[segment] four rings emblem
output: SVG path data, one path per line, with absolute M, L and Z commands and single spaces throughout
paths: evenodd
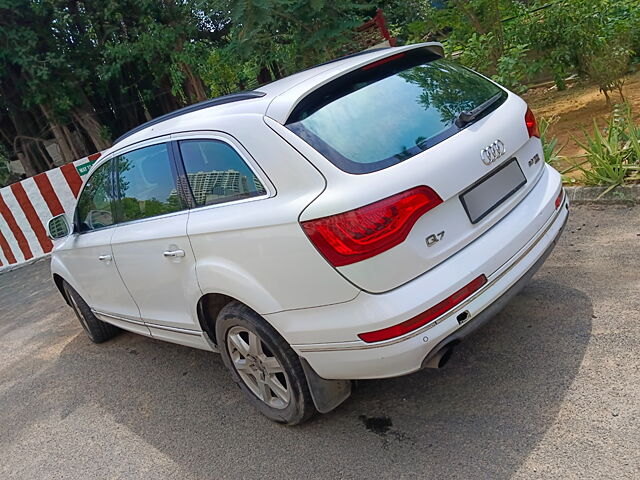
M 504 143 L 500 140 L 493 141 L 493 143 L 481 150 L 481 154 L 480 154 L 482 162 L 486 165 L 489 165 L 505 154 L 506 150 Z

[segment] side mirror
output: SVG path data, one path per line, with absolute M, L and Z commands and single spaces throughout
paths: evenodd
M 65 214 L 61 214 L 52 218 L 48 221 L 46 229 L 48 237 L 53 240 L 62 238 L 68 236 L 70 233 L 70 227 Z

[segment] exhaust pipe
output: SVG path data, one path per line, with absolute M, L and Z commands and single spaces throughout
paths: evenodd
M 440 348 L 437 352 L 433 354 L 429 354 L 428 356 L 422 364 L 423 368 L 441 368 L 447 363 L 451 356 L 453 352 L 453 344 L 451 343 Z

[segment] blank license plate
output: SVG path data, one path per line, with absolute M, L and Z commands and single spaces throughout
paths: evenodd
M 527 180 L 520 167 L 516 159 L 512 158 L 503 165 L 489 175 L 485 177 L 460 195 L 461 201 L 469 217 L 470 221 L 474 224 L 478 222 L 505 201 L 525 184 Z

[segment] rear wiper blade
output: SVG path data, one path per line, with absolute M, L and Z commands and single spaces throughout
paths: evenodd
M 483 113 L 499 100 L 502 98 L 503 94 L 501 91 L 472 110 L 459 113 L 455 120 L 455 125 L 460 128 L 462 128 L 476 120 L 479 116 Z

